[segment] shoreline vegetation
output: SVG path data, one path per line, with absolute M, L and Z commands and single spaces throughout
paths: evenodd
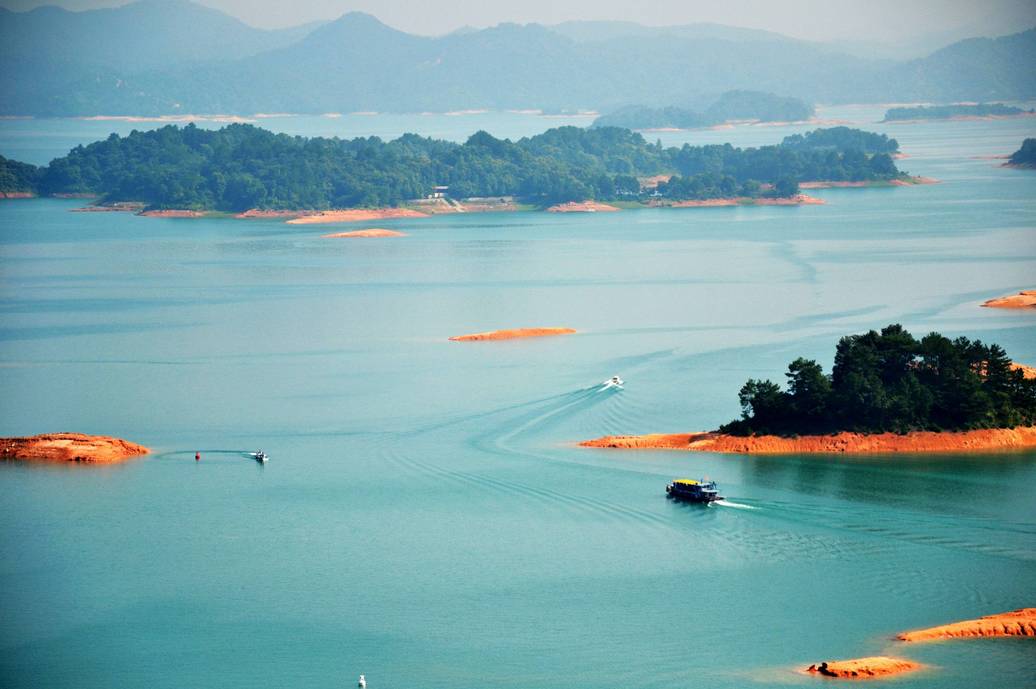
M 1007 119 L 1027 117 L 1036 117 L 1036 110 L 1028 110 L 1000 103 L 973 103 L 969 104 L 960 104 L 890 108 L 885 114 L 882 123 L 913 123 L 931 120 L 986 120 Z
M 77 433 L 54 433 L 25 437 L 0 438 L 0 459 L 9 460 L 31 460 L 104 464 L 117 463 L 150 453 L 150 448 L 115 437 L 89 435 Z
M 635 449 L 680 449 L 692 451 L 743 453 L 838 453 L 945 452 L 1036 447 L 1036 383 L 1028 367 L 1013 362 L 1001 346 L 961 337 L 952 340 L 934 331 L 918 340 L 897 323 L 880 330 L 841 338 L 836 348 L 832 372 L 829 376 L 816 361 L 799 357 L 788 365 L 786 391 L 770 380 L 749 379 L 738 392 L 742 416 L 713 432 L 635 436 L 610 436 L 582 442 L 581 446 Z
M 0 191 L 34 193 L 42 196 L 91 195 L 99 206 L 160 217 L 191 217 L 212 211 L 248 218 L 284 218 L 295 224 L 422 216 L 443 212 L 539 209 L 590 202 L 618 207 L 667 206 L 692 201 L 725 200 L 728 204 L 793 205 L 811 202 L 799 196 L 801 183 L 862 185 L 916 182 L 897 168 L 892 155 L 898 152 L 898 143 L 886 136 L 840 126 L 786 137 L 777 145 L 738 149 L 728 144 L 663 148 L 626 129 L 561 127 L 511 142 L 480 131 L 461 144 L 408 134 L 387 143 L 374 136 L 349 140 L 278 135 L 251 125 L 235 124 L 209 131 L 190 124 L 117 136 L 76 148 L 42 168 L 0 159 Z

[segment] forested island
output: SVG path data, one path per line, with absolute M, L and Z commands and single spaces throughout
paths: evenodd
M 898 107 L 887 110 L 883 121 L 888 122 L 916 120 L 949 119 L 958 118 L 990 118 L 1023 116 L 1036 114 L 1034 110 L 1028 110 L 1000 103 L 959 104 L 932 106 Z
M 720 433 L 739 436 L 828 434 L 845 431 L 863 433 L 906 433 L 914 431 L 964 431 L 1031 426 L 1036 422 L 1036 380 L 1027 378 L 1000 346 L 962 337 L 951 339 L 934 332 L 918 340 L 899 324 L 863 334 L 844 337 L 837 344 L 832 373 L 826 376 L 817 361 L 799 358 L 788 365 L 786 391 L 770 380 L 748 380 L 739 392 L 743 418 L 721 426 Z
M 816 361 L 799 357 L 788 366 L 786 389 L 769 380 L 748 380 L 738 393 L 743 417 L 710 432 L 604 436 L 578 443 L 585 447 L 636 450 L 670 450 L 746 454 L 952 452 L 1036 447 L 1036 378 L 1026 376 L 1026 368 L 1012 362 L 1002 347 L 963 337 L 952 339 L 933 332 L 918 340 L 897 323 L 878 331 L 843 337 L 837 345 L 832 373 L 827 376 Z
M 713 103 L 703 109 L 682 108 L 674 106 L 655 108 L 638 105 L 627 106 L 596 118 L 593 127 L 615 126 L 633 129 L 689 129 L 713 126 L 731 121 L 787 122 L 809 120 L 815 113 L 814 107 L 800 99 L 756 91 L 737 90 L 724 93 Z
M 786 148 L 797 150 L 848 151 L 860 151 L 867 154 L 894 154 L 899 152 L 899 145 L 897 140 L 886 135 L 843 126 L 819 129 L 802 134 L 796 134 L 785 137 L 781 145 Z
M 1007 165 L 1011 167 L 1026 168 L 1036 168 L 1036 138 L 1026 138 L 1019 149 L 1012 154 L 1008 160 Z
M 799 182 L 822 180 L 889 183 L 904 177 L 888 153 L 897 147 L 894 139 L 842 127 L 789 137 L 779 145 L 740 149 L 729 145 L 664 147 L 626 129 L 561 127 L 512 142 L 480 131 L 461 144 L 408 134 L 387 143 L 376 137 L 346 139 L 279 135 L 251 125 L 234 124 L 212 131 L 189 125 L 129 133 L 77 148 L 41 169 L 5 160 L 2 191 L 20 191 L 46 195 L 96 195 L 102 204 L 140 202 L 153 209 L 187 209 L 238 212 L 250 209 L 308 209 L 392 207 L 429 196 L 445 186 L 453 199 L 513 196 L 529 204 L 546 205 L 587 199 L 661 203 L 691 200 L 796 195 Z M 652 185 L 644 181 L 653 176 L 662 182 Z

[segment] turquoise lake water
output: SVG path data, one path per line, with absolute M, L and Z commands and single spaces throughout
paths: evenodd
M 605 434 L 704 430 L 737 416 L 737 390 L 747 377 L 781 378 L 787 362 L 802 354 L 829 366 L 839 336 L 899 321 L 918 336 L 932 330 L 998 342 L 1018 361 L 1036 365 L 1036 314 L 978 308 L 988 298 L 1036 286 L 1036 172 L 1003 169 L 985 156 L 1010 153 L 1036 131 L 1036 119 L 866 126 L 896 136 L 907 155 L 900 167 L 944 182 L 911 188 L 818 190 L 827 206 L 649 210 L 587 215 L 488 214 L 377 222 L 409 236 L 382 240 L 321 240 L 322 233 L 368 225 L 304 227 L 274 222 L 70 213 L 77 200 L 0 201 L 0 436 L 66 430 L 117 435 L 154 448 L 148 458 L 109 468 L 0 462 L 0 684 L 9 687 L 342 687 L 366 673 L 371 688 L 817 686 L 794 669 L 822 660 L 892 653 L 932 666 L 890 683 L 897 687 L 1032 686 L 1036 660 L 1032 640 L 977 640 L 903 647 L 890 638 L 902 631 L 1036 604 L 1036 452 L 907 457 L 735 456 L 580 449 L 573 442 Z M 393 136 L 407 129 L 461 140 L 479 127 L 507 137 L 533 134 L 560 122 L 532 115 L 487 113 L 466 116 L 278 118 L 260 124 L 292 133 Z M 0 121 L 0 155 L 40 162 L 128 125 L 68 120 Z M 666 142 L 768 144 L 805 127 L 740 127 L 728 130 L 658 134 Z M 702 508 L 667 502 L 664 484 L 679 476 L 714 478 L 732 504 Z M 455 343 L 448 336 L 498 328 L 542 325 L 576 327 L 578 335 L 511 342 Z M 832 108 L 821 115 L 873 124 L 882 108 Z M 627 380 L 624 391 L 602 390 L 597 384 L 616 373 Z M 272 456 L 264 468 L 244 455 L 260 446 Z

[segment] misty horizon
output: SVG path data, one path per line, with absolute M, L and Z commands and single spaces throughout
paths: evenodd
M 549 26 L 571 22 L 628 22 L 656 28 L 714 24 L 776 33 L 800 40 L 825 43 L 840 42 L 891 45 L 923 41 L 927 43 L 950 42 L 969 37 L 1003 35 L 1036 26 L 1036 6 L 1024 0 L 998 0 L 980 5 L 952 0 L 918 6 L 884 0 L 864 5 L 846 0 L 819 4 L 804 0 L 782 3 L 780 7 L 757 0 L 740 0 L 726 4 L 665 2 L 656 4 L 657 11 L 649 16 L 631 13 L 628 6 L 617 2 L 571 2 L 559 7 L 552 3 L 523 3 L 520 7 L 504 2 L 473 3 L 459 2 L 447 12 L 440 5 L 418 8 L 400 0 L 345 2 L 337 0 L 300 0 L 287 7 L 282 3 L 244 0 L 191 0 L 194 4 L 220 11 L 250 26 L 263 29 L 278 29 L 331 21 L 351 12 L 369 13 L 388 26 L 407 33 L 426 36 L 439 36 L 467 29 L 482 29 L 503 24 L 537 24 Z M 20 13 L 49 5 L 72 11 L 84 11 L 125 6 L 133 2 L 102 0 L 10 0 L 0 3 L 0 7 Z

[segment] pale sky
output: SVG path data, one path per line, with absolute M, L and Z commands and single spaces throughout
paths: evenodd
M 219 9 L 257 27 L 276 28 L 335 18 L 354 10 L 371 13 L 390 26 L 409 32 L 429 35 L 442 34 L 466 25 L 479 28 L 505 22 L 553 24 L 569 20 L 627 20 L 649 25 L 666 25 L 707 22 L 770 30 L 798 38 L 821 41 L 847 39 L 874 42 L 893 42 L 924 35 L 958 32 L 961 36 L 1010 34 L 1036 25 L 1036 0 L 668 0 L 657 0 L 643 4 L 624 0 L 444 0 L 439 2 L 408 0 L 199 0 L 199 4 Z M 78 10 L 123 5 L 125 0 L 0 0 L 0 6 L 19 11 L 47 4 Z

